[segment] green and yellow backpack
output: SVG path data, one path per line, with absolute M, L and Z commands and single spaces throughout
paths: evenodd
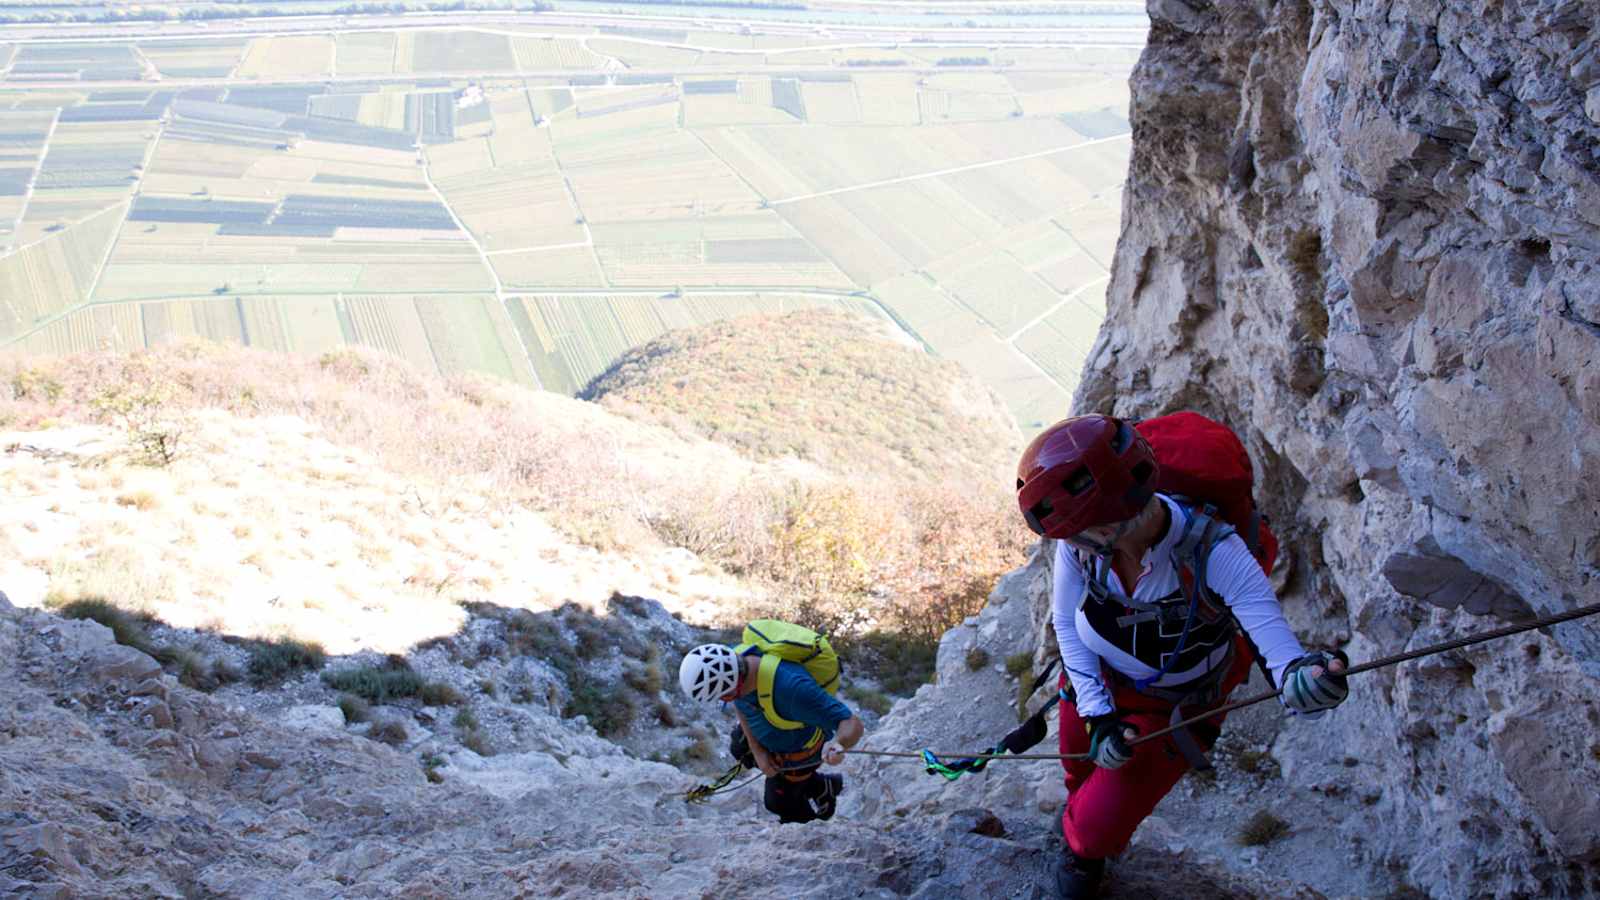
M 838 657 L 825 636 L 799 625 L 769 619 L 751 621 L 743 631 L 742 642 L 734 651 L 742 656 L 753 647 L 763 653 L 758 672 L 757 695 L 765 717 L 774 727 L 792 731 L 806 726 L 802 723 L 781 717 L 776 711 L 773 698 L 774 675 L 780 662 L 787 661 L 802 665 L 816 682 L 831 695 L 837 695 L 842 672 Z

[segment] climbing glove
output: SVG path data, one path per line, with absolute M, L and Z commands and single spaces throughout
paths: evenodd
M 1302 715 L 1318 715 L 1340 704 L 1348 696 L 1348 683 L 1346 675 L 1330 673 L 1327 666 L 1335 658 L 1348 667 L 1348 656 L 1337 650 L 1330 653 L 1319 651 L 1307 654 L 1291 662 L 1285 670 L 1282 689 L 1283 704 L 1291 710 Z M 1312 675 L 1313 667 L 1321 667 L 1321 674 Z
M 1114 713 L 1089 718 L 1085 725 L 1090 737 L 1089 758 L 1098 766 L 1108 769 L 1116 769 L 1126 763 L 1134 755 L 1123 730 L 1132 728 Z

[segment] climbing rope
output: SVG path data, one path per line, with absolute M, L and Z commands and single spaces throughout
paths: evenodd
M 1349 676 L 1557 624 L 1600 613 L 1600 604 L 1593 604 L 1538 619 L 1383 657 L 1346 668 L 1343 674 Z M 930 773 L 943 775 L 952 780 L 960 765 L 941 764 L 940 759 L 956 758 L 969 771 L 979 771 L 989 760 L 1087 760 L 1090 754 L 1019 754 L 995 752 L 996 748 L 979 752 L 896 751 L 855 749 L 844 750 L 846 754 L 922 760 Z M 1280 695 L 1277 689 L 1218 707 L 1131 740 L 1130 746 L 1154 740 L 1180 729 L 1232 711 L 1260 703 Z
M 757 771 L 755 775 L 737 784 L 731 783 L 746 769 L 742 763 L 737 763 L 714 782 L 695 787 L 678 795 L 688 803 L 695 804 L 707 802 L 710 797 L 724 793 L 730 793 L 748 785 L 764 777 L 764 773 Z M 777 773 L 814 769 L 816 765 L 795 765 L 778 767 Z
M 733 791 L 746 785 L 761 777 L 759 773 L 754 777 L 738 784 L 731 784 L 744 770 L 743 764 L 736 764 L 715 781 L 708 784 L 700 785 L 682 793 L 682 798 L 687 802 L 693 804 L 704 803 L 711 797 L 721 793 Z

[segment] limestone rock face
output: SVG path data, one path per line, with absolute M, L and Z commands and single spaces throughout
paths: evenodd
M 1284 605 L 1306 640 L 1342 644 L 1358 660 L 1600 600 L 1600 121 L 1593 113 L 1600 77 L 1599 4 L 1333 0 L 1221 3 L 1151 0 L 1152 32 L 1133 86 L 1133 153 L 1105 326 L 1090 357 L 1075 408 L 1143 417 L 1188 407 L 1222 417 L 1242 433 L 1260 469 L 1258 493 L 1294 557 Z M 1590 619 L 1361 677 L 1348 704 L 1313 739 L 1299 728 L 1277 742 L 1286 775 L 1310 784 L 1331 752 L 1374 763 L 1375 805 L 1341 827 L 1363 862 L 1402 870 L 1410 885 L 1432 895 L 1578 895 L 1593 890 L 1600 842 L 1593 786 L 1600 775 L 1600 623 Z

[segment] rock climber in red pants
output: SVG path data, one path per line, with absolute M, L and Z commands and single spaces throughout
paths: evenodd
M 1207 765 L 1203 755 L 1219 736 L 1220 717 L 1132 747 L 1134 737 L 1222 704 L 1258 656 L 1282 691 L 1282 702 L 1293 714 L 1315 716 L 1339 704 L 1348 693 L 1342 654 L 1306 653 L 1286 622 L 1270 584 L 1245 541 L 1208 506 L 1156 491 L 1160 467 L 1148 441 L 1128 423 L 1095 414 L 1065 420 L 1041 433 L 1024 452 L 1018 471 L 1018 497 L 1025 518 L 1036 533 L 1058 540 L 1054 562 L 1053 616 L 1064 672 L 1060 730 L 1060 751 L 1088 755 L 1087 761 L 1064 761 L 1069 797 L 1061 820 L 1066 847 L 1056 875 L 1062 898 L 1095 897 L 1108 857 L 1122 852 L 1135 830 L 1190 767 Z

